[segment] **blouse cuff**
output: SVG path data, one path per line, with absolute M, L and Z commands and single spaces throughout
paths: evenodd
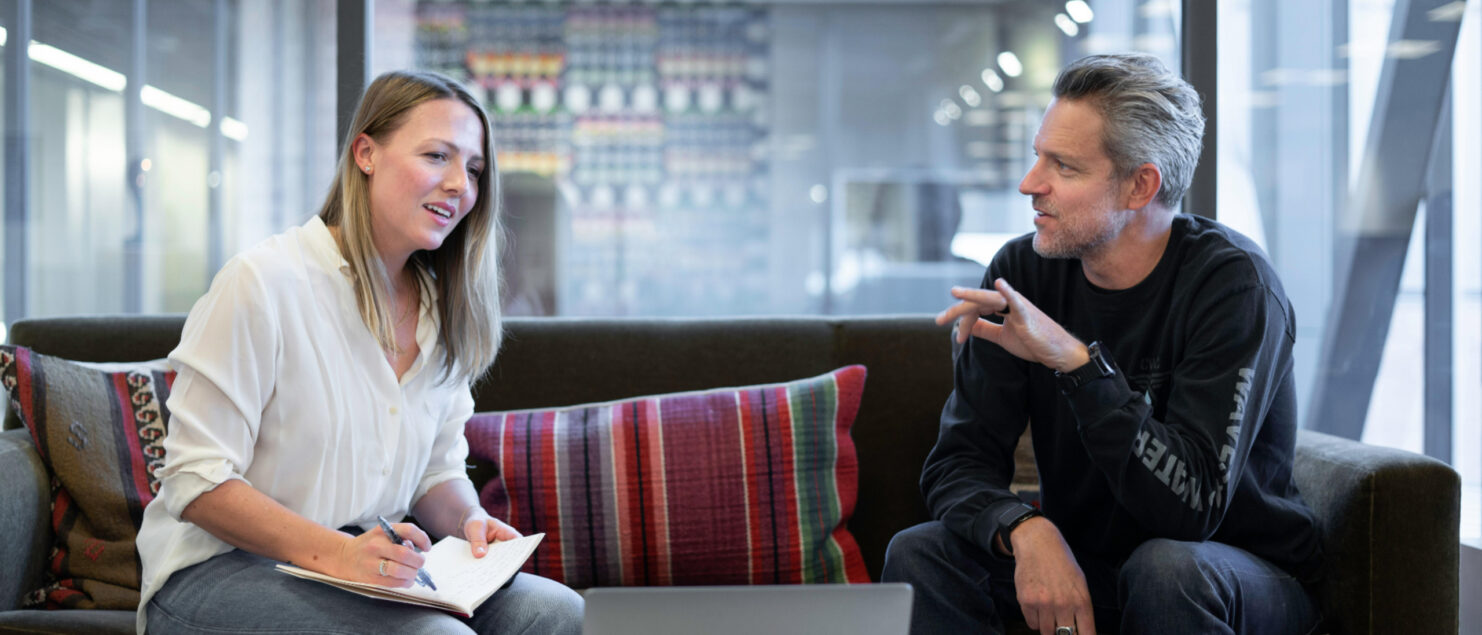
M 425 476 L 419 484 L 412 498 L 412 505 L 414 509 L 426 494 L 439 485 L 448 481 L 461 478 L 467 480 L 467 476 L 465 472 L 458 470 L 449 470 L 440 472 L 430 473 Z
M 210 491 L 228 480 L 244 480 L 241 475 L 234 472 L 230 463 L 222 458 L 217 460 L 197 461 L 177 468 L 161 478 L 162 483 L 168 483 L 169 487 L 162 487 L 160 491 L 162 501 L 171 517 L 181 521 L 181 515 L 186 507 L 203 493 Z

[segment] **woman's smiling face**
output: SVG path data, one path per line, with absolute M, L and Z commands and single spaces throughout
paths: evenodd
M 356 140 L 355 159 L 368 176 L 373 240 L 382 259 L 390 266 L 403 263 L 417 250 L 436 250 L 472 208 L 478 197 L 479 176 L 485 168 L 483 122 L 470 107 L 457 99 L 447 98 L 424 102 L 407 111 L 403 124 L 380 143 L 364 134 Z

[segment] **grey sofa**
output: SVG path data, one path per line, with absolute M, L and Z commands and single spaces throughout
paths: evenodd
M 865 364 L 870 372 L 854 432 L 860 467 L 858 507 L 850 526 L 873 578 L 878 576 L 887 544 L 893 533 L 928 518 L 917 485 L 920 467 L 935 438 L 938 412 L 952 385 L 949 334 L 924 316 L 850 318 L 789 317 L 758 319 L 511 319 L 506 346 L 493 369 L 476 390 L 478 410 L 503 410 L 601 401 L 646 394 L 789 380 L 816 375 L 846 364 Z M 1296 474 L 1307 501 L 1321 517 L 1328 559 L 1322 600 L 1332 633 L 1456 633 L 1458 628 L 1459 480 L 1452 468 L 1425 457 L 1304 431 L 1299 435 Z M 48 516 L 48 478 L 28 436 L 11 415 L 0 438 L 0 602 L 0 632 L 131 633 L 134 619 L 131 612 L 17 610 L 22 594 L 39 585 L 51 537 Z M 23 320 L 11 326 L 10 341 L 47 354 L 84 361 L 133 361 L 162 357 L 174 346 L 185 318 L 174 315 Z M 481 485 L 493 468 L 479 464 L 472 474 Z

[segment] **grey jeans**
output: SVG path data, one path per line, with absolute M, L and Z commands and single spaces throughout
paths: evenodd
M 235 549 L 175 573 L 147 604 L 148 633 L 291 633 L 346 634 L 402 633 L 566 633 L 581 633 L 584 601 L 578 594 L 558 582 L 526 573 L 517 573 L 509 585 L 493 594 L 468 620 L 436 610 L 365 597 L 275 571 L 276 561 Z

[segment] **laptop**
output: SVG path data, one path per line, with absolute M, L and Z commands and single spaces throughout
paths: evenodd
M 712 635 L 804 634 L 813 635 L 908 635 L 913 591 L 907 583 L 880 584 L 828 584 L 679 587 L 599 587 L 585 590 L 584 635 L 657 635 L 703 633 Z

